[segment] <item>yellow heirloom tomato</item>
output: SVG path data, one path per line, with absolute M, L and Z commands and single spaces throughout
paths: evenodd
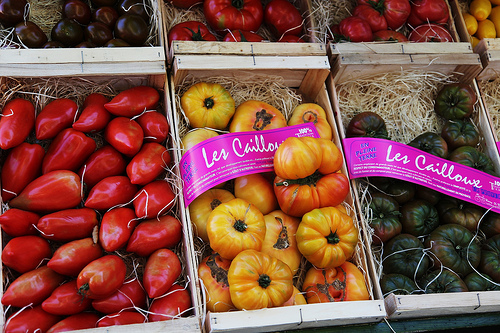
M 332 129 L 328 121 L 325 110 L 319 105 L 314 103 L 304 103 L 297 106 L 293 111 L 288 122 L 289 126 L 300 124 L 309 123 L 313 123 L 317 130 L 320 137 L 326 139 L 331 140 L 333 135 L 332 133 Z
M 338 209 L 334 207 L 322 207 L 324 208 L 315 209 L 305 214 L 304 215 L 298 227 L 296 237 L 298 248 L 302 255 L 317 268 L 330 268 L 339 266 L 352 257 L 358 241 L 358 231 L 351 217 L 343 213 Z
M 193 85 L 181 96 L 181 105 L 185 115 L 188 118 L 190 126 L 195 128 L 206 127 L 217 129 L 225 129 L 234 113 L 235 113 L 235 103 L 232 97 L 222 85 L 215 83 L 200 82 Z
M 230 132 L 257 131 L 287 127 L 287 121 L 281 112 L 273 106 L 265 102 L 254 100 L 248 100 L 239 105 L 236 110 L 233 118 L 230 124 L 229 129 Z
M 183 154 L 197 144 L 202 142 L 208 139 L 218 136 L 218 133 L 212 130 L 207 129 L 203 128 L 197 128 L 190 131 L 182 138 L 181 143 L 181 153 Z
M 307 304 L 307 302 L 303 293 L 298 289 L 294 286 L 293 289 L 293 293 L 289 300 L 286 301 L 283 305 L 283 306 L 302 305 Z
M 293 275 L 288 265 L 273 257 L 259 251 L 249 249 L 239 253 L 232 261 L 228 271 L 228 276 L 229 288 L 232 302 L 239 310 L 251 310 L 281 306 L 293 295 Z
M 253 204 L 265 215 L 279 208 L 276 197 L 274 193 L 272 179 L 268 179 L 266 175 L 259 173 L 255 173 L 235 178 L 234 183 L 234 193 L 236 197 L 244 199 Z
M 232 259 L 240 252 L 246 249 L 254 249 L 260 251 L 266 232 L 266 227 L 264 217 L 257 207 L 245 200 L 239 198 L 235 198 L 216 207 L 210 214 L 207 221 L 207 232 L 211 248 L 220 254 L 223 258 Z

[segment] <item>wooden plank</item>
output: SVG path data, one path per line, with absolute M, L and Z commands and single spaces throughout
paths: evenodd
M 390 54 L 437 54 L 446 52 L 447 53 L 472 53 L 472 48 L 470 43 L 466 42 L 446 43 L 447 44 L 429 42 L 425 43 L 418 43 L 404 42 L 400 43 L 380 42 L 367 42 L 363 43 L 335 43 L 331 44 L 332 54 L 361 53 Z
M 76 331 L 79 333 L 135 333 L 139 332 L 158 333 L 168 332 L 171 333 L 200 332 L 202 332 L 197 319 L 193 317 L 194 318 L 184 318 L 171 320 L 167 321 L 155 322 L 140 324 L 119 325 L 106 327 L 87 329 L 83 329 Z

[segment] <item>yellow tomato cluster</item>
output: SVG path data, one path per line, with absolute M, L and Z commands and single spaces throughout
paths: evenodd
M 469 11 L 462 13 L 468 33 L 469 33 L 473 47 L 475 47 L 479 41 L 484 38 L 495 38 L 500 37 L 500 5 L 500 0 L 473 0 L 469 6 Z

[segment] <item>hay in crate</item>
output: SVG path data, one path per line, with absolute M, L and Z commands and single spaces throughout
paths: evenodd
M 495 134 L 497 138 L 500 138 L 500 76 L 498 76 L 491 80 L 485 80 L 480 82 L 481 88 L 481 94 L 486 104 L 489 115 L 492 125 L 492 129 Z
M 94 79 L 80 78 L 39 78 L 31 79 L 3 78 L 0 82 L 0 88 L 3 93 L 0 99 L 0 108 L 4 107 L 7 102 L 15 98 L 23 98 L 32 102 L 35 107 L 35 113 L 39 113 L 45 105 L 58 98 L 70 98 L 79 105 L 79 114 L 85 98 L 92 93 L 99 93 L 111 99 L 123 90 L 146 83 L 142 78 L 129 77 L 125 78 L 115 78 L 103 77 Z M 112 253 L 121 257 L 127 265 L 127 280 L 135 277 L 141 282 L 147 258 L 120 249 Z M 171 166 L 158 178 L 167 180 L 176 194 L 173 207 L 168 214 L 181 221 L 181 207 L 179 201 L 181 180 L 174 171 L 175 166 Z M 182 271 L 176 283 L 194 291 L 187 272 L 189 260 L 185 251 L 182 239 L 177 246 L 171 249 L 180 259 Z M 3 265 L 2 270 L 3 275 L 2 288 L 6 289 L 9 283 L 19 276 L 20 274 Z M 103 132 L 96 133 L 86 133 L 96 141 L 97 149 L 105 144 Z M 51 140 L 37 140 L 33 132 L 26 141 L 32 143 L 36 142 L 46 148 L 50 145 Z M 149 305 L 153 300 L 148 298 L 146 309 L 135 308 L 147 318 Z M 165 110 L 165 102 L 161 98 L 157 111 Z M 5 245 L 11 237 L 2 232 L 2 241 Z M 54 250 L 63 243 L 49 240 Z M 167 138 L 167 148 L 172 155 L 171 139 Z M 8 203 L 2 203 L 2 213 L 9 209 Z M 3 315 L 7 317 L 13 313 L 13 309 L 7 309 Z M 97 242 L 98 232 L 97 227 L 92 236 Z M 99 223 L 103 214 L 98 214 Z M 120 206 L 126 206 L 132 203 L 132 201 Z M 163 96 L 162 90 L 159 96 Z

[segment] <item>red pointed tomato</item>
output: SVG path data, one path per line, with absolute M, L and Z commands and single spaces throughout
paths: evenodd
M 216 41 L 217 39 L 210 31 L 204 23 L 197 21 L 186 21 L 177 24 L 171 28 L 168 34 L 168 39 L 170 43 L 175 40 L 184 41 Z
M 407 20 L 408 25 L 413 28 L 425 23 L 445 24 L 449 22 L 450 16 L 448 5 L 445 0 L 411 0 L 411 11 L 409 16 Z
M 39 305 L 64 281 L 65 277 L 57 273 L 45 265 L 23 274 L 17 278 L 8 286 L 3 295 L 1 301 L 4 306 L 24 307 L 30 305 Z
M 51 171 L 58 170 L 66 170 L 77 171 L 88 157 L 93 153 L 96 148 L 96 142 L 91 138 L 87 136 L 83 133 L 72 128 L 68 128 L 63 130 L 54 138 L 49 146 L 42 163 L 42 173 L 46 174 Z
M 56 288 L 49 297 L 42 302 L 41 307 L 47 312 L 56 315 L 71 315 L 76 314 L 91 308 L 92 299 L 84 298 L 78 293 L 78 290 L 76 280 L 72 280 L 64 283 Z
M 138 222 L 138 220 L 133 209 L 124 207 L 113 209 L 104 213 L 100 226 L 99 233 L 99 241 L 105 251 L 109 252 L 113 252 L 121 248 L 126 245 L 132 233 Z
M 48 267 L 61 274 L 68 276 L 77 276 L 82 269 L 88 264 L 94 260 L 97 259 L 103 255 L 103 250 L 99 244 L 94 242 L 92 238 L 87 237 L 62 244 L 60 247 L 56 249 L 52 257 L 47 264 Z
M 372 6 L 372 7 L 383 15 L 387 22 L 388 27 L 393 30 L 397 30 L 403 26 L 406 22 L 410 14 L 411 10 L 410 0 L 360 0 L 358 4 L 364 4 Z
M 160 97 L 158 90 L 149 86 L 138 86 L 129 88 L 121 92 L 110 101 L 103 106 L 112 114 L 116 116 L 126 117 L 130 118 L 138 115 L 147 110 L 154 109 L 158 105 Z
M 80 131 L 85 133 L 96 132 L 103 130 L 111 119 L 111 115 L 103 105 L 109 102 L 109 100 L 106 96 L 98 93 L 92 93 L 86 97 L 83 105 L 83 109 L 77 120 L 72 125 L 73 129 Z
M 17 312 L 13 314 L 6 320 L 4 328 L 4 333 L 29 332 L 45 332 L 63 318 L 56 315 L 50 314 L 43 310 L 41 306 L 36 306 L 31 308 L 30 307 L 22 309 Z
M 171 157 L 166 147 L 157 143 L 152 142 L 143 144 L 140 151 L 134 156 L 127 166 L 126 169 L 127 174 L 132 184 L 145 185 L 156 179 L 167 168 L 171 161 Z
M 10 101 L 4 106 L 0 119 L 0 148 L 6 150 L 14 147 L 22 143 L 28 136 L 34 127 L 35 123 L 35 109 L 33 105 L 30 101 L 21 98 L 17 98 Z
M 138 123 L 130 118 L 122 117 L 116 117 L 109 122 L 104 131 L 105 140 L 121 153 L 129 157 L 134 156 L 140 149 L 143 143 L 144 133 L 142 129 Z
M 43 237 L 55 241 L 70 241 L 91 236 L 93 230 L 98 224 L 97 214 L 93 209 L 87 208 L 78 208 L 72 209 L 61 210 L 42 216 L 37 223 L 37 229 L 41 232 Z
M 154 111 L 147 111 L 135 119 L 140 126 L 143 130 L 144 134 L 144 142 L 155 142 L 160 144 L 164 143 L 168 136 L 170 127 L 166 117 L 162 113 L 152 110 Z
M 143 284 L 147 293 L 150 298 L 155 298 L 165 294 L 179 277 L 181 273 L 182 267 L 180 260 L 174 252 L 168 249 L 163 248 L 156 251 L 151 254 L 146 262 L 143 279 Z
M 43 175 L 30 182 L 20 194 L 9 202 L 10 207 L 37 212 L 44 212 L 61 210 L 71 208 L 77 206 L 81 201 L 81 182 L 79 176 L 74 172 L 67 170 L 56 170 Z
M 44 148 L 36 143 L 32 144 L 24 142 L 13 148 L 8 154 L 3 164 L 1 172 L 2 198 L 4 202 L 7 202 L 18 194 L 32 181 L 36 178 L 41 175 L 41 167 L 45 152 Z
M 213 253 L 204 258 L 198 267 L 198 274 L 203 283 L 202 285 L 207 296 L 207 302 L 206 306 L 208 311 L 215 312 L 224 312 L 236 309 L 232 303 L 230 294 L 227 274 L 232 260 L 222 258 L 218 253 Z
M 1 257 L 2 263 L 6 266 L 11 268 L 20 273 L 25 273 L 34 269 L 42 263 L 44 259 L 50 259 L 52 252 L 49 242 L 45 239 L 41 237 L 33 235 L 27 235 L 13 238 L 7 243 L 2 251 Z
M 88 189 L 94 187 L 98 182 L 107 177 L 120 175 L 124 173 L 126 169 L 126 161 L 123 155 L 110 145 L 105 145 L 95 151 L 87 160 L 83 165 L 78 172 L 78 175 L 82 178 Z
M 110 314 L 118 312 L 124 309 L 133 308 L 143 308 L 146 306 L 147 296 L 141 284 L 137 278 L 135 278 L 126 280 L 120 288 L 114 293 L 108 297 L 103 298 L 92 301 L 92 307 L 96 310 L 105 314 Z
M 119 312 L 110 314 L 101 318 L 98 323 L 96 327 L 105 327 L 119 325 L 123 325 L 138 324 L 146 322 L 147 317 L 143 314 L 136 311 L 121 311 Z
M 431 23 L 425 23 L 418 26 L 411 31 L 408 37 L 409 41 L 414 42 L 453 42 L 453 38 L 449 31 L 443 26 Z
M 303 19 L 299 11 L 292 3 L 287 0 L 272 0 L 266 4 L 264 11 L 264 21 L 270 28 L 275 37 L 279 38 L 284 35 L 298 35 L 302 33 Z
M 372 32 L 376 32 L 382 30 L 387 30 L 388 28 L 387 21 L 381 12 L 380 12 L 371 5 L 360 4 L 355 7 L 352 15 L 359 17 L 365 20 L 370 25 Z
M 179 220 L 172 216 L 168 215 L 165 215 L 155 218 L 141 222 L 134 230 L 127 244 L 126 251 L 135 253 L 140 256 L 146 257 L 150 255 L 155 251 L 161 248 L 171 248 L 176 246 L 180 242 L 182 235 L 182 226 Z
M 51 327 L 46 333 L 51 333 L 71 331 L 83 329 L 91 329 L 96 327 L 97 323 L 100 318 L 97 314 L 89 312 L 85 312 L 72 315 L 63 319 Z
M 41 216 L 35 213 L 14 208 L 10 208 L 2 214 L 0 216 L 0 224 L 3 231 L 8 235 L 12 237 L 15 237 L 27 235 L 34 235 L 39 234 L 35 227 L 40 217 Z
M 256 33 L 249 31 L 236 30 L 234 31 L 230 31 L 224 36 L 223 41 L 226 42 L 260 42 L 264 40 L 264 38 Z
M 76 116 L 78 105 L 73 100 L 65 98 L 59 98 L 48 103 L 40 112 L 36 117 L 35 126 L 35 132 L 37 140 L 51 139 L 55 137 L 60 131 L 71 126 Z
M 262 4 L 260 0 L 206 0 L 204 3 L 204 13 L 208 23 L 211 27 L 217 31 L 223 31 L 227 29 L 231 30 L 235 30 L 239 29 L 247 31 L 257 31 L 263 22 L 264 12 Z
M 129 178 L 126 176 L 110 176 L 112 177 L 107 177 L 97 183 L 90 191 L 85 202 L 85 207 L 101 210 L 106 210 L 118 205 L 124 205 L 130 202 L 134 197 L 137 192 L 137 186 L 131 183 Z
M 82 269 L 77 278 L 77 286 L 81 295 L 93 299 L 97 299 L 109 296 L 118 290 L 123 285 L 127 268 L 123 260 L 116 255 L 109 254 L 99 258 L 91 262 Z
M 138 218 L 154 218 L 161 215 L 167 214 L 174 204 L 175 202 L 175 195 L 169 183 L 165 180 L 156 180 L 146 185 L 137 193 L 133 202 L 134 209 Z
M 354 16 L 350 16 L 343 19 L 339 24 L 339 33 L 349 41 L 354 42 L 369 42 L 373 41 L 373 34 L 370 26 L 368 22 L 360 17 Z
M 169 320 L 181 317 L 186 314 L 191 307 L 192 306 L 190 294 L 188 290 L 178 284 L 174 284 L 167 292 L 165 296 L 154 300 L 150 306 L 148 318 L 149 322 L 153 322 Z

